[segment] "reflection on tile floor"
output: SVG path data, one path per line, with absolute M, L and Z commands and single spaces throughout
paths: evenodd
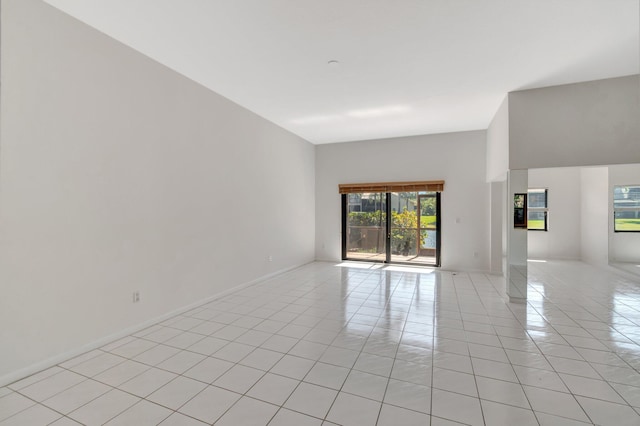
M 337 265 L 318 261 L 214 301 L 0 389 L 0 425 L 72 425 L 76 424 L 143 425 L 361 425 L 573 425 L 583 424 L 640 425 L 640 281 L 577 262 L 531 263 L 527 304 L 505 304 L 502 278 L 478 273 L 460 273 L 365 264 Z

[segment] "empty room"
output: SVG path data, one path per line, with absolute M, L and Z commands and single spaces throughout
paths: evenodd
M 0 0 L 0 425 L 442 426 L 449 425 L 640 425 L 640 0 L 326 0 Z

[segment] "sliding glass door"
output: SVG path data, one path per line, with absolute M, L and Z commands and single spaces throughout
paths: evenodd
M 440 238 L 439 234 L 440 222 L 440 193 L 430 192 L 425 193 L 420 193 L 418 197 L 418 208 L 419 212 L 418 221 L 418 225 L 420 240 L 418 255 L 426 260 L 427 258 L 435 259 L 436 264 L 440 264 L 439 256 Z
M 346 210 L 346 217 L 342 220 L 346 223 L 345 234 L 346 238 L 345 247 L 350 259 L 376 261 L 385 261 L 387 254 L 387 229 L 386 224 L 387 208 L 386 193 L 353 193 L 345 194 L 347 203 Z
M 391 262 L 408 262 L 416 258 L 419 244 L 417 192 L 394 192 L 390 193 L 391 201 L 390 241 L 391 245 Z
M 417 192 L 354 193 L 343 194 L 343 216 L 342 220 L 343 248 L 343 260 L 364 260 L 369 261 L 431 265 L 439 266 L 440 230 L 440 192 Z

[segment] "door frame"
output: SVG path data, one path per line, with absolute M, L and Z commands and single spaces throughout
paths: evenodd
M 436 241 L 435 264 L 428 264 L 409 262 L 392 261 L 391 244 L 391 218 L 392 216 L 391 197 L 392 192 L 385 192 L 386 205 L 385 203 L 386 218 L 385 225 L 386 229 L 385 260 L 356 259 L 348 258 L 347 255 L 348 222 L 347 218 L 348 212 L 348 194 L 341 194 L 341 247 L 341 256 L 342 260 L 393 264 L 403 264 L 417 266 L 441 267 L 441 235 L 442 231 L 441 220 L 441 191 L 408 191 L 411 192 L 417 192 L 417 198 L 420 199 L 420 192 L 430 192 L 435 193 L 436 203 Z M 418 225 L 417 232 L 420 233 L 420 219 L 418 219 Z M 416 253 L 419 255 L 420 248 L 418 247 Z M 419 235 L 416 243 L 419 245 Z M 420 209 L 417 213 L 421 213 Z

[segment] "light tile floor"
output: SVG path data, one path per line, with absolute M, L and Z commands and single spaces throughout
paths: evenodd
M 313 263 L 219 299 L 0 389 L 0 425 L 203 425 L 395 425 L 577 425 L 581 424 L 640 425 L 640 279 L 590 267 L 579 262 L 530 263 L 530 283 L 527 304 L 505 304 L 503 279 L 490 275 L 352 263 L 347 264 Z

